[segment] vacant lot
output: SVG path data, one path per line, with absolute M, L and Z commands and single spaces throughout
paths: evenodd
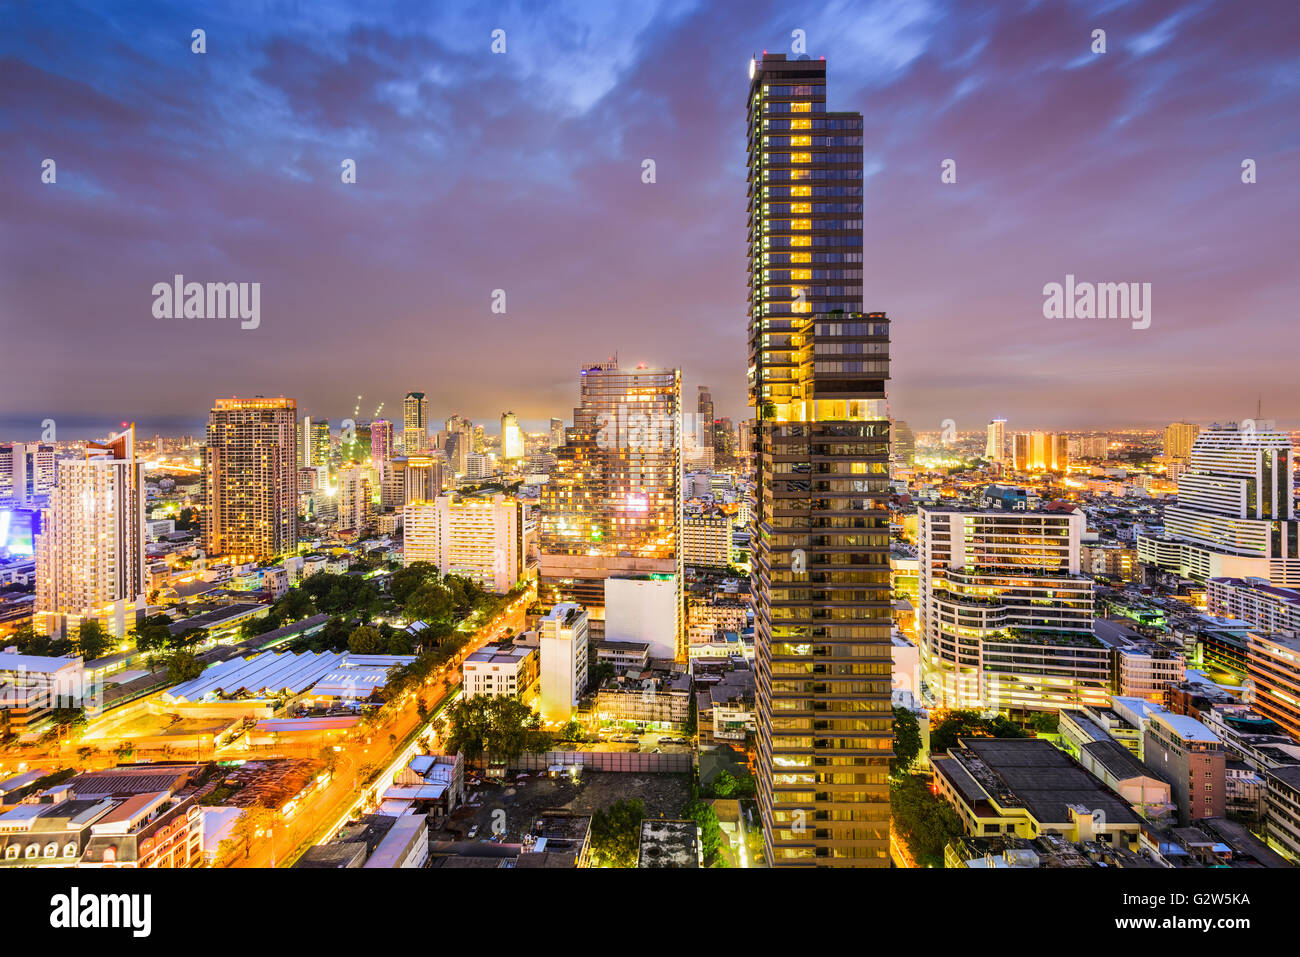
M 469 799 L 480 804 L 459 810 L 453 817 L 452 828 L 464 835 L 472 825 L 478 825 L 477 840 L 489 840 L 495 829 L 504 829 L 503 842 L 518 843 L 529 830 L 540 812 L 555 808 L 587 813 L 606 809 L 620 799 L 637 798 L 644 802 L 648 817 L 678 818 L 690 797 L 690 778 L 686 775 L 585 772 L 576 783 L 564 778 L 527 778 L 519 782 L 500 785 L 489 784 L 468 790 Z

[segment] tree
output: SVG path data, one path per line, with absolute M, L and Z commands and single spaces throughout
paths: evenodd
M 160 651 L 167 647 L 171 640 L 171 633 L 169 627 L 172 621 L 166 614 L 158 614 L 146 618 L 138 624 L 134 630 L 134 639 L 137 650 L 143 652 Z
M 616 802 L 606 811 L 597 811 L 592 815 L 591 832 L 591 852 L 598 866 L 625 868 L 635 868 L 638 862 L 641 824 L 645 817 L 644 803 L 638 799 L 624 799 Z
M 451 590 L 438 584 L 426 584 L 417 589 L 410 597 L 405 606 L 405 611 L 408 618 L 414 620 L 438 621 L 448 619 L 455 609 Z
M 721 842 L 721 830 L 716 813 L 710 804 L 700 799 L 695 799 L 684 808 L 683 817 L 693 819 L 700 830 L 700 843 L 704 866 L 709 867 L 715 865 Z
M 326 771 L 332 773 L 338 762 L 338 754 L 333 747 L 325 746 L 320 749 L 317 756 L 324 766 Z
M 894 825 L 918 863 L 930 866 L 942 866 L 945 846 L 960 837 L 964 832 L 961 818 L 949 803 L 933 794 L 926 778 L 918 774 L 906 774 L 892 780 L 890 785 L 891 807 Z
M 102 625 L 93 620 L 84 620 L 79 626 L 77 634 L 77 645 L 80 655 L 87 661 L 100 657 L 108 651 L 111 645 L 111 638 Z
M 317 609 L 306 592 L 299 588 L 292 588 L 276 602 L 272 613 L 282 622 L 287 623 L 297 621 L 318 614 Z
M 895 757 L 891 762 L 891 773 L 906 772 L 914 762 L 922 747 L 922 741 L 919 723 L 915 714 L 905 708 L 894 706 L 893 713 L 894 745 Z
M 957 739 L 961 737 L 994 737 L 1005 738 L 1028 737 L 1026 733 L 1004 716 L 998 715 L 992 719 L 984 718 L 975 710 L 952 710 L 935 713 L 932 719 L 930 742 L 930 752 L 942 755 L 957 744 Z
M 245 809 L 235 823 L 232 830 L 232 836 L 244 844 L 246 858 L 250 857 L 253 841 L 272 830 L 277 815 L 269 808 L 258 806 L 252 806 Z
M 552 741 L 551 736 L 540 729 L 540 717 L 518 698 L 476 695 L 456 702 L 448 711 L 449 728 L 446 738 L 447 751 L 463 753 L 471 761 L 486 753 L 494 757 L 509 760 L 525 752 L 540 752 L 548 749 Z
M 377 629 L 367 625 L 362 625 L 353 630 L 349 636 L 347 644 L 349 651 L 355 654 L 371 655 L 381 653 L 384 644 L 383 637 Z
M 205 668 L 191 649 L 178 648 L 165 657 L 168 681 L 177 684 L 192 680 L 200 676 Z
M 747 774 L 740 776 L 734 775 L 725 770 L 720 772 L 714 780 L 712 787 L 714 796 L 720 798 L 740 798 L 753 797 L 756 792 L 756 784 L 753 777 Z
M 417 561 L 395 570 L 389 579 L 389 593 L 397 604 L 404 606 L 412 594 L 423 586 L 437 584 L 439 580 L 438 568 L 430 562 Z

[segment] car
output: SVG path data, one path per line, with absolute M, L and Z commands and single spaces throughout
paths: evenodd
M 476 837 L 479 831 L 479 824 L 475 824 L 471 826 L 468 832 L 468 838 L 473 839 Z

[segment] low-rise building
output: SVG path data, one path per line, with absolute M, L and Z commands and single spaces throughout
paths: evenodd
M 488 646 L 470 654 L 464 661 L 462 667 L 462 689 L 467 696 L 512 697 L 523 698 L 533 693 L 540 671 L 539 648 L 510 644 Z

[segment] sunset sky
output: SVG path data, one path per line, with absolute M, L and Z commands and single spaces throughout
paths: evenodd
M 865 114 L 865 305 L 893 319 L 892 412 L 920 432 L 952 417 L 962 431 L 1005 416 L 1011 429 L 1207 422 L 1255 414 L 1300 426 L 1300 68 L 1300 7 L 1292 0 L 1244 3 L 818 2 L 354 3 L 0 3 L 0 439 L 36 439 L 42 419 L 55 418 L 63 439 L 102 433 L 127 418 L 149 431 L 198 431 L 217 395 L 288 394 L 309 415 L 343 419 L 363 392 L 363 412 L 398 417 L 404 391 L 426 391 L 435 420 L 458 411 L 494 430 L 501 411 L 511 408 L 527 426 L 573 413 L 579 366 L 617 352 L 624 363 L 681 367 L 688 410 L 701 383 L 710 385 L 719 415 L 745 418 L 745 106 L 750 56 L 790 50 L 792 30 L 804 30 L 809 55 L 828 59 L 828 107 Z M 197 282 L 261 282 L 261 323 L 154 318 L 152 287 L 178 274 Z M 1043 286 L 1076 280 L 1152 284 L 1151 328 L 1114 320 L 1043 318 Z M 357 183 L 339 181 L 344 158 L 356 160 Z M 191 53 L 192 29 L 205 29 L 207 53 Z M 957 183 L 940 182 L 941 162 L 956 160 Z M 1091 53 L 1092 30 L 1106 30 L 1106 53 Z M 57 182 L 41 183 L 43 159 L 56 160 Z M 490 52 L 492 30 L 506 31 L 506 53 Z M 490 311 L 494 289 L 506 291 L 506 315 Z M 1255 160 L 1257 183 L 1242 183 L 1242 160 Z M 645 158 L 656 161 L 656 183 L 641 182 Z

